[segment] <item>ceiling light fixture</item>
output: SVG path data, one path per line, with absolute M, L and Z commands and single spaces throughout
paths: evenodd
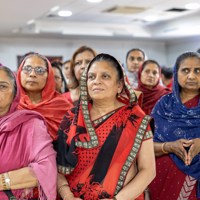
M 33 18 L 31 21 L 30 19 L 27 23 L 27 25 L 30 25 L 34 23 L 35 21 Z
M 57 10 L 61 7 L 57 6 L 56 6 L 52 8 L 49 10 L 52 12 L 58 11 Z
M 58 15 L 61 17 L 68 17 L 72 15 L 72 12 L 68 10 L 62 10 L 58 12 Z
M 144 19 L 144 21 L 149 22 L 153 22 L 158 20 L 158 17 L 156 16 L 146 16 Z
M 186 10 L 187 9 L 191 9 L 191 10 L 195 9 L 199 9 L 200 8 L 200 4 L 198 3 L 192 2 L 194 3 L 189 3 L 185 5 Z
M 99 3 L 103 0 L 87 0 L 88 2 L 93 3 Z

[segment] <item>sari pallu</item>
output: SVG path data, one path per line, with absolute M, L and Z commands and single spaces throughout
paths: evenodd
M 152 112 L 155 124 L 154 142 L 166 142 L 175 141 L 182 138 L 187 139 L 192 139 L 200 137 L 200 115 L 199 96 L 197 96 L 192 99 L 184 104 L 182 104 L 180 97 L 180 87 L 178 83 L 177 76 L 177 69 L 175 66 L 174 71 L 174 77 L 173 92 L 161 98 L 161 100 L 157 103 Z M 183 181 L 178 183 L 183 186 L 181 189 L 178 187 L 171 188 L 175 191 L 176 189 L 176 196 L 171 196 L 169 200 L 175 200 L 179 198 L 179 195 L 182 195 L 186 199 L 194 200 L 200 197 L 200 183 L 199 185 L 200 177 L 200 158 L 199 154 L 194 157 L 190 165 L 186 166 L 182 160 L 174 154 L 170 152 L 169 156 L 176 168 L 175 170 L 180 171 L 178 177 L 184 177 Z M 160 191 L 154 190 L 157 186 L 161 184 L 159 178 L 158 173 L 155 179 L 151 185 L 155 188 L 151 192 L 155 192 L 153 195 L 155 200 L 160 196 L 167 193 L 172 193 L 168 190 L 170 187 L 170 182 L 165 186 L 166 190 L 160 189 Z M 171 182 L 177 182 L 176 176 L 172 176 L 173 171 L 171 170 L 165 179 L 171 178 Z M 182 191 L 184 187 L 185 182 L 189 186 L 193 186 L 195 187 Z M 159 170 L 161 170 L 168 167 L 164 162 Z M 195 189 L 197 193 L 195 197 L 191 197 Z M 161 161 L 161 157 L 156 160 L 156 164 L 158 162 L 157 160 Z M 189 177 L 190 181 L 185 178 Z M 195 179 L 196 183 L 192 180 Z M 163 157 L 168 157 L 167 155 Z
M 74 110 L 67 113 L 61 124 L 59 132 L 58 143 L 58 151 L 57 160 L 59 172 L 65 174 L 69 183 L 71 190 L 75 196 L 87 200 L 94 200 L 106 198 L 111 198 L 119 192 L 124 185 L 126 177 L 131 166 L 134 166 L 134 174 L 137 174 L 136 163 L 136 159 L 142 143 L 144 139 L 151 138 L 152 134 L 148 125 L 149 123 L 150 117 L 145 115 L 138 105 L 133 106 L 124 106 L 108 114 L 93 122 L 96 134 L 92 136 L 87 133 L 86 126 L 84 122 L 82 109 L 79 107 L 79 114 L 72 121 L 74 114 Z
M 35 194 L 36 189 L 31 188 L 27 189 L 12 190 L 12 192 L 17 199 L 26 199 L 39 196 L 41 200 L 51 199 L 55 199 L 56 193 L 56 177 L 55 152 L 50 144 L 52 141 L 50 137 L 47 132 L 42 116 L 37 113 L 33 111 L 22 110 L 18 110 L 5 116 L 0 118 L 0 158 L 1 162 L 0 169 L 0 174 L 10 171 L 19 169 L 25 167 L 30 167 L 30 170 L 32 170 L 36 176 L 38 180 L 38 187 L 39 193 Z M 0 190 L 0 200 L 7 200 L 8 198 L 4 192 Z M 52 174 L 51 181 L 51 185 L 47 182 L 46 176 Z M 33 126 L 38 128 L 29 128 Z

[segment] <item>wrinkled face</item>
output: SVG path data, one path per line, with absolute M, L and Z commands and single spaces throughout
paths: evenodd
M 149 64 L 145 65 L 144 69 L 142 70 L 141 77 L 141 81 L 146 87 L 151 88 L 155 86 L 159 80 L 160 77 L 159 68 L 155 63 L 147 63 Z
M 1 70 L 0 71 L 0 116 L 2 116 L 6 114 L 9 110 L 11 104 L 14 96 L 14 87 L 12 82 L 5 71 Z
M 135 50 L 137 51 L 133 51 L 129 53 L 128 57 L 126 63 L 127 61 L 127 65 L 128 71 L 133 72 L 138 72 L 139 67 L 143 64 L 145 58 L 144 57 L 142 53 L 142 52 Z
M 78 81 L 80 81 L 81 75 L 83 72 L 85 68 L 90 62 L 94 57 L 95 56 L 91 53 L 93 52 L 88 51 L 84 51 L 84 52 L 77 54 L 77 56 L 75 58 L 75 62 L 74 62 L 75 64 L 74 69 L 75 75 Z
M 64 64 L 63 68 L 63 72 L 67 80 L 68 79 L 72 76 L 71 64 L 72 63 L 68 62 Z
M 191 57 L 183 60 L 180 64 L 180 66 L 178 70 L 178 82 L 181 87 L 181 90 L 190 91 L 198 91 L 200 88 L 200 59 Z
M 61 94 L 62 82 L 62 78 L 60 72 L 57 68 L 53 67 L 52 67 L 54 75 L 54 77 L 56 84 L 56 91 L 60 92 Z
M 110 102 L 116 100 L 117 93 L 120 93 L 122 89 L 122 84 L 119 80 L 118 82 L 118 75 L 116 70 L 109 62 L 103 61 L 97 61 L 92 64 L 88 72 L 88 79 L 87 83 L 88 89 L 89 94 L 92 100 L 104 100 L 104 104 L 106 102 Z
M 45 61 L 41 58 L 36 56 L 32 56 L 27 59 L 24 64 L 21 73 L 21 84 L 25 91 L 28 92 L 32 92 L 41 93 L 46 84 L 47 79 L 48 75 L 48 70 Z M 37 69 L 39 68 L 40 70 L 38 71 L 42 71 L 47 70 L 43 73 L 39 74 L 35 72 L 36 67 Z M 23 70 L 24 67 L 28 67 L 33 69 L 29 72 Z

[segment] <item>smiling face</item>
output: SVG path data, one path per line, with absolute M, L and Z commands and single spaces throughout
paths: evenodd
M 0 116 L 2 116 L 6 114 L 9 110 L 9 109 L 14 97 L 14 87 L 13 83 L 10 79 L 5 71 L 1 70 L 0 71 Z
M 144 68 L 141 73 L 141 81 L 145 86 L 149 88 L 153 88 L 158 82 L 160 77 L 159 68 L 157 65 L 158 64 L 153 63 L 149 63 L 145 65 Z
M 47 65 L 43 59 L 39 57 L 34 55 L 26 59 L 23 66 L 30 66 L 34 69 L 37 67 L 41 67 L 42 69 L 46 69 L 45 73 L 43 74 L 38 74 L 33 70 L 29 73 L 23 71 L 23 67 L 22 70 L 20 75 L 21 80 L 21 84 L 25 91 L 27 92 L 31 92 L 42 93 L 43 88 L 45 87 L 48 75 L 47 69 Z
M 102 61 L 95 61 L 91 66 L 88 72 L 88 79 L 87 83 L 88 89 L 89 94 L 92 100 L 104 100 L 104 104 L 106 102 L 111 102 L 115 100 L 116 100 L 117 93 L 120 93 L 122 89 L 122 85 L 121 81 L 119 81 L 117 70 L 112 66 L 110 62 Z
M 185 59 L 180 63 L 180 65 L 178 71 L 178 82 L 181 87 L 181 90 L 184 91 L 190 91 L 198 92 L 200 88 L 200 59 L 195 57 L 190 57 Z

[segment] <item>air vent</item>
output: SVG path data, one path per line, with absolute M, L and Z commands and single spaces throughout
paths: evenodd
M 123 14 L 134 14 L 142 12 L 146 10 L 146 8 L 142 7 L 137 7 L 121 6 L 116 6 L 111 8 L 110 8 L 103 11 L 103 12 L 108 13 Z
M 187 11 L 187 9 L 181 8 L 172 8 L 165 11 L 168 12 L 183 12 Z
M 55 18 L 59 16 L 54 14 L 53 14 L 49 14 L 48 13 L 47 18 Z

